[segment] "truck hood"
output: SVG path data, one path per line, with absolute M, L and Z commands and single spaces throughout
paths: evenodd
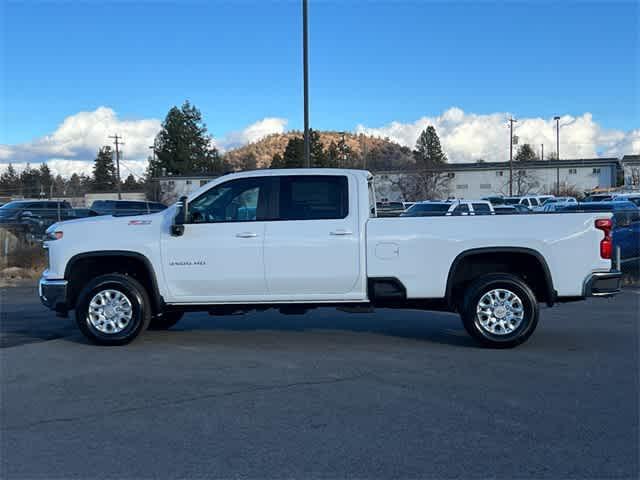
M 49 229 L 62 228 L 70 226 L 74 228 L 78 227 L 82 227 L 99 224 L 101 227 L 111 222 L 114 226 L 129 225 L 146 225 L 157 222 L 161 220 L 166 210 L 163 211 L 149 214 L 125 216 L 121 216 L 105 215 L 68 220 L 55 223 Z

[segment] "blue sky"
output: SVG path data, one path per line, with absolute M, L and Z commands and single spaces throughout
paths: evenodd
M 529 2 L 337 1 L 310 0 L 311 124 L 317 129 L 354 130 L 359 125 L 378 127 L 394 122 L 414 122 L 422 117 L 434 117 L 454 106 L 475 114 L 510 112 L 522 117 L 550 119 L 555 114 L 579 116 L 589 111 L 601 128 L 629 131 L 638 128 L 638 2 Z M 301 14 L 300 1 L 192 1 L 157 2 L 139 1 L 4 2 L 3 7 L 3 123 L 0 144 L 13 145 L 51 134 L 66 117 L 103 106 L 113 109 L 120 119 L 162 119 L 170 107 L 188 98 L 202 110 L 211 132 L 217 136 L 242 129 L 265 117 L 287 118 L 287 128 L 302 128 Z

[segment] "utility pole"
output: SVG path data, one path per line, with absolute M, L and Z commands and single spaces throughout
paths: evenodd
M 540 160 L 544 160 L 544 144 L 541 144 L 541 155 Z
M 509 169 L 509 196 L 513 196 L 513 168 L 512 164 L 513 160 L 513 123 L 518 121 L 512 117 L 507 121 L 509 121 L 510 133 L 510 146 Z
M 309 113 L 308 70 L 308 0 L 303 0 L 303 65 L 304 115 L 304 164 L 306 168 L 310 168 L 310 147 L 309 124 Z
M 118 134 L 108 137 L 114 139 L 116 155 L 116 183 L 118 198 L 120 201 L 122 197 L 121 192 L 120 165 L 120 155 L 119 146 L 125 143 L 120 142 L 121 138 Z
M 554 120 L 556 121 L 557 145 L 557 159 L 558 163 L 560 160 L 559 143 L 559 124 L 560 116 L 554 116 Z M 556 193 L 559 197 L 560 191 L 560 172 L 559 163 L 557 165 L 556 177 L 557 177 Z

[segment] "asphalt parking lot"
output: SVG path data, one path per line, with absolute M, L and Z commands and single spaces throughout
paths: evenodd
M 639 473 L 639 330 L 640 290 L 628 289 L 614 300 L 591 300 L 543 310 L 540 327 L 528 343 L 515 350 L 500 351 L 477 348 L 467 337 L 456 315 L 385 310 L 364 314 L 346 314 L 329 308 L 291 317 L 272 312 L 219 317 L 191 313 L 170 332 L 146 332 L 140 340 L 126 347 L 110 348 L 88 345 L 69 319 L 58 319 L 38 304 L 33 286 L 0 290 L 1 444 L 1 478 L 170 478 L 225 477 L 278 478 L 288 477 L 361 478 L 637 478 Z

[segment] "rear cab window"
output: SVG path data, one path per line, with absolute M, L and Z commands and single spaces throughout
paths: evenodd
M 344 219 L 349 215 L 349 197 L 348 180 L 346 176 L 340 175 L 296 175 L 294 176 L 279 176 L 279 197 L 278 220 L 317 220 Z

